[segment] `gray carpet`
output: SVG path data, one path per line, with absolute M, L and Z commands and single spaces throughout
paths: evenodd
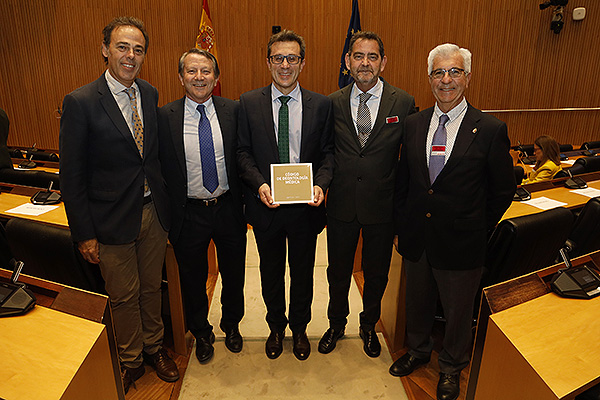
M 339 341 L 335 350 L 326 356 L 317 352 L 318 341 L 328 326 L 326 311 L 328 301 L 326 271 L 326 238 L 324 233 L 319 236 L 315 274 L 315 290 L 313 305 L 313 318 L 307 329 L 312 348 L 311 356 L 305 361 L 296 360 L 292 352 L 291 334 L 288 329 L 282 356 L 275 360 L 267 359 L 264 350 L 264 344 L 269 331 L 264 319 L 266 311 L 260 292 L 260 281 L 258 267 L 258 258 L 252 232 L 249 230 L 245 293 L 246 305 L 246 314 L 240 325 L 241 332 L 244 337 L 244 347 L 241 353 L 235 354 L 228 351 L 223 343 L 224 335 L 218 328 L 220 316 L 220 279 L 217 285 L 209 317 L 217 337 L 214 357 L 208 364 L 200 365 L 192 352 L 180 395 L 180 400 L 213 399 L 343 399 L 407 399 L 404 389 L 399 379 L 391 376 L 387 371 L 392 361 L 381 334 L 378 335 L 383 346 L 381 357 L 369 358 L 362 349 L 362 342 L 358 335 L 358 314 L 362 308 L 361 297 L 355 285 L 351 288 L 350 303 L 351 311 L 345 337 Z

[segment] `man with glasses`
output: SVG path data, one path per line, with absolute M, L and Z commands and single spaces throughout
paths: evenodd
M 493 229 L 511 203 L 515 188 L 515 183 L 506 124 L 492 116 L 481 112 L 468 103 L 463 95 L 471 79 L 471 52 L 452 44 L 442 44 L 429 52 L 428 63 L 429 82 L 437 104 L 406 119 L 406 137 L 403 144 L 397 177 L 395 213 L 396 248 L 403 257 L 406 276 L 406 326 L 408 351 L 390 367 L 389 372 L 395 376 L 404 376 L 429 361 L 433 345 L 431 335 L 439 296 L 446 321 L 443 348 L 439 354 L 440 377 L 437 388 L 437 400 L 455 400 L 459 395 L 460 371 L 469 364 L 471 341 L 471 327 L 474 303 L 484 263 L 488 233 Z
M 330 326 L 320 341 L 318 349 L 321 353 L 329 353 L 334 350 L 337 340 L 344 336 L 349 310 L 348 297 L 359 235 L 362 233 L 362 266 L 364 279 L 363 310 L 360 314 L 360 336 L 364 343 L 364 352 L 371 357 L 379 357 L 381 347 L 374 328 L 380 317 L 382 297 L 386 287 L 392 251 L 393 229 L 392 217 L 393 207 L 394 177 L 403 133 L 403 122 L 405 117 L 414 112 L 414 98 L 404 91 L 391 85 L 379 78 L 387 63 L 382 41 L 374 32 L 357 32 L 351 39 L 345 61 L 355 82 L 329 96 L 333 102 L 335 145 L 335 158 L 334 173 L 327 201 L 328 225 L 327 229 L 329 266 L 327 272 L 330 298 L 328 312 Z
M 266 319 L 271 332 L 264 347 L 268 358 L 275 359 L 282 353 L 282 345 L 288 323 L 292 333 L 294 355 L 300 360 L 305 360 L 310 355 L 310 344 L 306 334 L 306 328 L 311 318 L 311 306 L 313 294 L 313 274 L 317 236 L 324 228 L 326 220 L 323 200 L 331 179 L 333 158 L 333 140 L 331 132 L 331 101 L 326 97 L 300 87 L 297 80 L 305 64 L 305 44 L 302 37 L 288 29 L 272 36 L 268 44 L 267 65 L 272 75 L 272 84 L 243 94 L 240 98 L 240 111 L 238 127 L 238 167 L 244 186 L 245 211 L 248 222 L 252 225 L 259 253 L 262 293 L 267 309 Z M 270 186 L 271 182 L 270 165 L 281 163 L 312 163 L 314 190 L 314 198 L 307 204 L 274 204 Z M 284 280 L 287 250 L 290 273 L 290 292 L 289 313 L 286 318 L 286 308 Z

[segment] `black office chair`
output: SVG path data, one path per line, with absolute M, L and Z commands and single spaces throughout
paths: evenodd
M 16 258 L 24 262 L 23 273 L 62 284 L 98 293 L 105 293 L 103 280 L 98 266 L 85 262 L 73 242 L 69 230 L 19 218 L 13 218 L 6 223 L 6 235 L 13 254 Z
M 600 197 L 595 197 L 588 201 L 579 214 L 568 237 L 567 243 L 569 250 L 569 256 L 572 258 L 578 257 L 600 249 Z
M 487 255 L 482 280 L 483 287 L 498 283 L 553 265 L 560 249 L 564 246 L 573 224 L 574 217 L 571 211 L 562 207 L 552 209 L 535 214 L 503 220 L 499 223 L 488 242 Z
M 521 184 L 524 177 L 524 168 L 518 165 L 513 167 L 514 171 L 515 179 L 516 184 L 519 185 Z
M 591 149 L 600 148 L 600 141 L 588 141 L 590 142 L 585 142 L 581 145 L 580 149 L 582 150 Z
M 566 152 L 573 151 L 573 145 L 569 144 L 561 144 L 560 146 L 559 144 L 560 151 L 561 153 Z
M 585 171 L 585 173 L 595 172 L 600 171 L 600 156 L 596 157 L 597 156 L 592 156 L 588 157 L 584 157 L 580 158 L 575 161 L 574 166 L 578 164 L 583 166 Z
M 32 160 L 47 161 L 58 162 L 59 158 L 57 154 L 55 153 L 48 152 L 42 151 L 36 151 L 26 150 L 25 155 L 25 157 L 29 159 L 32 155 L 33 156 Z
M 8 183 L 16 185 L 28 186 L 45 189 L 49 187 L 49 183 L 52 181 L 54 190 L 60 190 L 60 186 L 59 175 L 57 174 L 39 170 L 29 170 L 7 169 L 0 169 L 0 182 Z

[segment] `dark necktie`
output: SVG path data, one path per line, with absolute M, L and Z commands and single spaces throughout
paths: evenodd
M 287 104 L 291 97 L 289 96 L 280 96 L 279 98 L 281 105 L 279 109 L 278 124 L 278 147 L 280 163 L 289 163 L 289 110 Z
M 356 122 L 358 130 L 358 137 L 361 147 L 364 147 L 366 143 L 371 132 L 371 117 L 369 109 L 366 103 L 372 95 L 369 93 L 361 93 L 359 96 L 359 102 Z
M 203 185 L 212 194 L 217 188 L 219 184 L 217 171 L 212 133 L 210 122 L 207 118 L 204 105 L 198 105 L 197 109 L 200 114 L 200 119 L 198 128 L 201 160 Z
M 439 124 L 434 134 L 431 148 L 429 164 L 429 173 L 431 185 L 433 183 L 444 166 L 445 162 L 445 154 L 447 134 L 445 126 L 449 118 L 445 113 L 439 117 Z

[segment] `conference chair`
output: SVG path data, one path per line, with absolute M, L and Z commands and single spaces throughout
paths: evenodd
M 520 185 L 524 177 L 524 170 L 522 166 L 517 165 L 512 168 L 514 169 L 515 181 L 517 185 Z
M 36 151 L 26 150 L 25 153 L 25 157 L 28 159 L 33 156 L 32 160 L 47 161 L 58 162 L 59 158 L 57 154 L 56 153 L 41 151 Z
M 561 144 L 560 146 L 559 144 L 560 152 L 562 153 L 566 152 L 573 151 L 573 145 L 569 144 Z
M 44 189 L 48 188 L 51 181 L 53 182 L 53 190 L 60 190 L 59 176 L 60 175 L 44 171 L 36 170 L 21 170 L 9 168 L 0 169 L 0 182 L 8 183 L 18 185 L 34 187 Z
M 583 166 L 585 171 L 585 173 L 594 172 L 600 171 L 600 157 L 591 156 L 589 157 L 584 157 L 580 158 L 575 161 L 574 166 L 578 164 Z
M 560 249 L 564 246 L 573 225 L 574 217 L 571 211 L 562 207 L 552 209 L 534 214 L 504 220 L 499 223 L 488 242 L 487 255 L 482 278 L 482 287 L 489 286 L 553 265 Z
M 572 258 L 578 257 L 600 249 L 600 197 L 596 197 L 589 200 L 578 215 L 574 223 L 571 231 L 568 237 L 567 243 L 569 256 Z
M 582 150 L 600 148 L 600 141 L 588 141 L 590 142 L 585 142 L 581 145 L 580 150 Z
M 83 259 L 71 238 L 71 234 L 69 230 L 40 223 L 35 221 L 18 218 L 11 218 L 6 225 L 6 234 L 10 247 L 15 258 L 24 262 L 23 273 L 54 282 L 94 292 L 104 294 L 104 282 L 101 276 L 98 266 L 88 263 Z

